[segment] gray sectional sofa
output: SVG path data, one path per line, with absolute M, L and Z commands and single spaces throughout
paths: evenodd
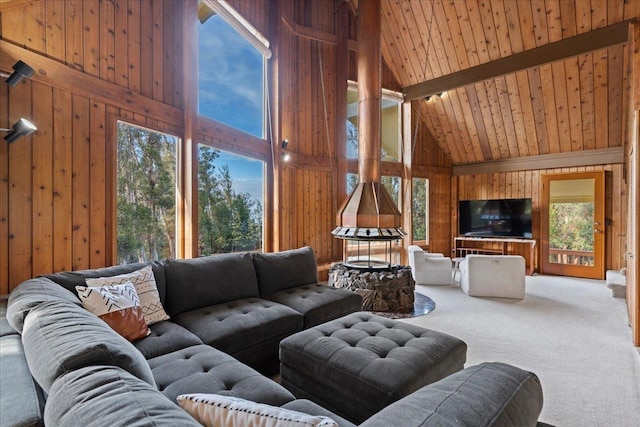
M 188 260 L 169 260 L 151 263 L 161 301 L 170 319 L 153 324 L 147 337 L 131 343 L 83 307 L 75 292 L 75 286 L 84 284 L 87 278 L 112 276 L 134 271 L 149 264 L 126 265 L 91 270 L 59 273 L 25 281 L 10 294 L 5 313 L 0 303 L 0 385 L 0 425 L 5 426 L 185 426 L 200 425 L 176 404 L 177 396 L 187 393 L 212 393 L 233 396 L 316 415 L 328 415 L 342 426 L 354 426 L 351 422 L 330 412 L 311 401 L 297 398 L 263 373 L 273 373 L 278 365 L 278 345 L 283 338 L 302 330 L 359 310 L 362 302 L 357 294 L 319 284 L 313 250 L 309 247 L 272 254 L 227 254 Z M 391 420 L 402 420 L 399 425 L 458 425 L 458 420 L 468 420 L 461 425 L 534 425 L 541 409 L 543 392 L 534 374 L 506 365 L 491 363 L 463 370 L 407 396 L 371 417 L 362 425 L 387 426 Z

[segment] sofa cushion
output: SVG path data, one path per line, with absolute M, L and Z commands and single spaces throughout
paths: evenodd
M 251 297 L 257 297 L 259 293 L 255 270 L 249 253 L 233 253 L 229 254 L 222 254 L 192 259 L 166 259 L 167 301 L 165 307 L 170 316 L 208 306 Z
M 200 426 L 195 420 L 152 386 L 119 368 L 107 366 L 90 366 L 64 374 L 54 382 L 49 393 L 45 414 L 45 424 L 58 427 L 95 426 L 108 426 L 112 427 L 139 426 L 173 427 L 178 426 Z
M 152 370 L 159 388 L 166 396 L 175 402 L 179 395 L 191 393 L 212 393 L 239 397 L 262 403 L 279 406 L 294 399 L 294 396 L 279 384 L 223 352 L 206 345 L 190 347 L 150 359 L 148 363 Z
M 201 340 L 195 335 L 183 327 L 170 321 L 163 321 L 154 324 L 149 327 L 151 334 L 144 338 L 133 343 L 146 359 L 152 358 L 191 346 L 203 344 Z
M 8 321 L 6 317 L 7 309 L 7 299 L 0 299 L 0 338 L 7 335 L 11 335 L 18 334 L 16 330 L 12 328 Z
M 318 416 L 255 402 L 240 398 L 213 394 L 185 394 L 178 397 L 178 404 L 203 425 L 209 427 L 216 427 L 224 425 L 226 427 L 244 427 L 250 425 L 258 425 L 262 427 L 339 427 L 336 422 L 325 416 Z
M 45 276 L 72 292 L 75 293 L 75 286 L 82 286 L 86 285 L 86 279 L 116 276 L 140 270 L 146 266 L 151 265 L 160 299 L 163 304 L 165 303 L 166 291 L 165 267 L 163 263 L 159 261 L 149 263 L 139 263 L 119 265 L 93 269 L 57 273 Z
M 267 299 L 290 307 L 302 314 L 304 317 L 304 329 L 344 316 L 362 309 L 362 298 L 358 293 L 343 289 L 335 288 L 317 283 L 289 288 L 275 293 L 268 296 Z
M 71 303 L 81 306 L 81 303 L 74 290 L 70 291 L 60 286 L 54 282 L 44 277 L 39 277 L 22 282 L 19 286 L 12 291 L 9 297 L 6 316 L 9 323 L 17 332 L 22 333 L 24 320 L 32 309 L 42 303 L 60 301 Z
M 42 389 L 34 381 L 29 370 L 20 336 L 16 334 L 0 336 L 0 426 L 43 426 L 44 400 Z
M 147 325 L 151 325 L 160 321 L 168 320 L 169 316 L 166 313 L 160 300 L 159 294 L 151 264 L 139 270 L 115 276 L 95 278 L 86 278 L 86 285 L 92 287 L 100 287 L 129 282 L 133 284 L 138 295 L 142 312 Z
M 174 316 L 173 320 L 195 334 L 205 343 L 230 354 L 249 348 L 256 347 L 261 343 L 276 338 L 282 338 L 303 329 L 303 318 L 301 314 L 289 307 L 270 301 L 258 298 L 247 298 L 210 306 L 187 312 Z
M 76 289 L 84 307 L 86 309 L 97 316 L 108 324 L 111 328 L 129 341 L 133 342 L 145 337 L 150 333 L 143 315 L 140 305 L 140 301 L 134 286 L 130 281 L 122 284 L 96 287 L 77 286 Z
M 383 409 L 364 422 L 360 427 L 386 427 L 391 425 L 412 426 L 507 426 L 535 426 L 542 407 L 543 399 L 541 385 L 536 375 L 513 366 L 501 363 L 484 363 L 460 371 L 430 385 L 424 387 Z
M 309 247 L 302 248 L 273 253 L 257 253 L 253 254 L 253 259 L 260 289 L 260 296 L 265 297 L 284 289 L 318 282 L 317 266 L 313 249 Z
M 64 373 L 91 365 L 105 365 L 118 366 L 150 384 L 155 385 L 153 374 L 142 354 L 129 342 L 110 328 L 106 323 L 83 308 L 67 302 L 45 302 L 31 310 L 24 323 L 22 338 L 29 367 L 33 376 L 47 393 L 55 379 Z

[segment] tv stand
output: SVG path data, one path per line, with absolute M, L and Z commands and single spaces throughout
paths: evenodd
M 493 254 L 502 255 L 515 254 L 520 253 L 511 249 L 516 245 L 529 245 L 529 257 L 525 256 L 526 270 L 526 275 L 532 275 L 535 270 L 535 253 L 536 240 L 532 239 L 515 238 L 480 237 L 462 236 L 454 238 L 454 257 L 464 257 L 469 254 Z

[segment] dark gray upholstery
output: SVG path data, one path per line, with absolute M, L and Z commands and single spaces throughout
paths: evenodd
M 444 427 L 448 426 L 499 427 L 516 426 L 520 427 L 535 426 L 537 418 L 541 411 L 543 402 L 542 390 L 539 380 L 535 374 L 501 363 L 485 363 L 466 369 L 419 390 L 387 407 L 362 424 L 362 427 L 415 426 L 433 426 Z
M 162 321 L 149 326 L 152 333 L 145 338 L 132 343 L 142 354 L 147 359 L 155 357 L 191 346 L 203 344 L 202 340 L 192 333 L 183 327 L 175 323 L 168 321 Z
M 92 365 L 107 365 L 118 366 L 150 384 L 155 384 L 152 372 L 141 353 L 127 340 L 115 332 L 103 321 L 83 308 L 71 303 L 61 301 L 42 303 L 31 310 L 25 321 L 22 336 L 26 356 L 31 373 L 40 386 L 47 392 L 57 377 L 69 371 Z
M 347 420 L 307 399 L 297 399 L 281 406 L 284 408 L 316 416 L 325 416 L 330 418 L 337 423 L 338 423 L 339 427 L 356 427 L 354 424 Z
M 192 259 L 170 259 L 165 261 L 166 267 L 165 271 L 167 283 L 167 302 L 165 306 L 165 311 L 172 316 L 191 310 L 240 299 L 259 296 L 258 284 L 250 253 L 232 253 L 230 254 L 222 254 Z
M 22 283 L 15 289 L 11 293 L 8 300 L 7 314 L 7 319 L 12 328 L 22 334 L 24 320 L 31 309 L 42 303 L 50 301 L 64 301 L 81 306 L 81 302 L 75 293 L 72 293 L 47 278 L 42 277 L 40 278 L 30 279 Z
M 81 270 L 69 272 L 61 272 L 45 276 L 72 292 L 75 296 L 76 293 L 75 286 L 86 286 L 85 280 L 88 278 L 110 277 L 133 272 L 142 269 L 148 265 L 152 265 L 152 267 L 161 302 L 164 304 L 166 296 L 166 283 L 164 269 L 164 263 L 157 261 L 150 263 L 139 263 L 119 265 L 87 270 Z
M 41 388 L 34 381 L 26 361 L 20 336 L 16 334 L 0 336 L 0 426 L 43 426 L 44 398 Z
M 303 318 L 301 314 L 286 306 L 258 298 L 247 298 L 190 311 L 174 316 L 172 320 L 197 335 L 203 342 L 232 355 L 251 366 L 259 367 L 255 364 L 271 354 L 276 356 L 278 345 L 281 339 L 301 330 L 303 326 Z
M 100 427 L 107 426 L 112 427 L 157 426 L 176 427 L 201 426 L 176 404 L 168 399 L 153 387 L 119 368 L 98 365 L 83 368 L 67 373 L 56 380 L 51 388 L 45 410 L 45 421 L 47 426 L 66 427 L 91 426 Z
M 289 337 L 281 342 L 280 351 L 282 384 L 298 398 L 307 398 L 356 423 L 360 423 L 389 404 L 424 386 L 462 369 L 466 358 L 466 343 L 446 334 L 364 312 L 359 312 L 325 323 Z
M 7 299 L 0 299 L 0 337 L 17 334 L 17 331 L 13 328 L 11 326 L 8 321 L 6 317 L 7 307 Z
M 181 394 L 190 393 L 211 393 L 234 396 L 272 405 L 279 406 L 294 399 L 293 395 L 280 385 L 230 356 L 220 351 L 205 345 L 200 345 L 187 348 L 148 360 L 156 379 L 159 389 L 173 401 Z
M 318 282 L 317 267 L 314 253 L 312 247 L 303 247 L 303 248 L 273 253 L 257 253 L 253 254 L 253 259 L 260 289 L 260 296 L 265 297 L 284 289 Z
M 304 329 L 309 328 L 354 312 L 360 310 L 362 306 L 362 298 L 359 294 L 343 289 L 339 289 L 316 283 L 306 285 L 289 288 L 270 295 L 266 298 L 270 300 L 290 307 L 300 313 L 304 316 Z

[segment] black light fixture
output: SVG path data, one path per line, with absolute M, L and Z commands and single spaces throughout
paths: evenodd
M 0 127 L 0 131 L 9 132 L 4 138 L 7 142 L 11 143 L 13 142 L 22 136 L 27 136 L 31 134 L 37 130 L 36 126 L 29 121 L 23 118 L 22 118 L 13 125 L 11 129 L 1 128 Z
M 289 161 L 291 157 L 289 153 L 285 151 L 289 143 L 290 142 L 286 139 L 283 139 L 281 143 L 281 148 L 283 149 L 282 154 L 282 159 L 284 162 L 288 162 Z
M 7 77 L 6 83 L 10 86 L 14 87 L 24 78 L 28 78 L 32 76 L 35 70 L 29 66 L 25 63 L 20 60 L 11 68 L 15 71 L 11 74 L 0 71 L 0 77 Z

